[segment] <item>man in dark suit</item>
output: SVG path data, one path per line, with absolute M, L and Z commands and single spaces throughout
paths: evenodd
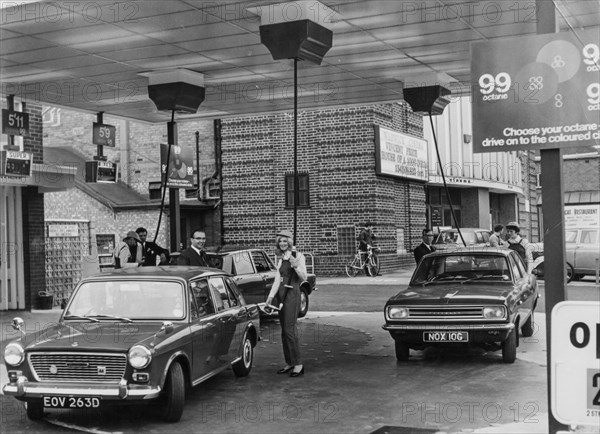
M 169 251 L 159 246 L 154 242 L 146 240 L 147 236 L 147 230 L 140 226 L 136 231 L 142 243 L 137 248 L 141 246 L 143 258 L 143 262 L 142 266 L 149 266 L 164 265 L 169 263 Z
M 423 256 L 436 250 L 431 244 L 433 240 L 434 236 L 433 231 L 428 228 L 422 230 L 422 236 L 423 242 L 417 246 L 414 250 L 414 255 L 417 266 L 421 260 Z
M 177 262 L 178 265 L 188 265 L 199 266 L 212 267 L 212 262 L 204 250 L 204 246 L 206 242 L 206 233 L 202 230 L 196 230 L 192 233 L 191 242 L 191 246 L 181 252 Z

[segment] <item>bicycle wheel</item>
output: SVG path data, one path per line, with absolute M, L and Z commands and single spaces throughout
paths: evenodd
M 346 264 L 345 268 L 346 274 L 350 277 L 354 277 L 358 274 L 359 270 L 360 269 L 356 266 L 357 262 L 356 256 L 355 258 L 347 264 Z
M 374 277 L 378 275 L 380 266 L 378 257 L 372 255 L 369 259 L 368 265 L 366 266 L 365 271 L 368 276 Z

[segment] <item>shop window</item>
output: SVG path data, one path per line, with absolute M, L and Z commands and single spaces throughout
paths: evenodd
M 357 248 L 356 239 L 357 238 L 355 226 L 337 226 L 337 232 L 338 254 L 344 256 L 350 256 L 356 253 Z
M 298 207 L 310 207 L 309 182 L 309 175 L 306 173 L 298 173 L 298 183 L 299 181 L 298 194 L 299 198 Z M 294 208 L 294 173 L 289 173 L 285 175 L 285 182 L 286 200 L 285 204 L 286 208 Z

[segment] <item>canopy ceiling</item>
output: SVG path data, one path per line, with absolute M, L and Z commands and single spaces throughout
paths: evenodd
M 197 113 L 177 118 L 212 118 L 292 109 L 293 100 L 293 60 L 274 61 L 269 51 L 259 40 L 260 19 L 246 8 L 260 8 L 267 12 L 274 1 L 209 2 L 196 0 L 142 1 L 84 1 L 14 2 L 3 1 L 0 53 L 3 98 L 9 93 L 23 99 L 95 113 L 101 111 L 116 116 L 149 122 L 170 121 L 170 113 L 158 112 L 148 96 L 148 78 L 141 74 L 164 69 L 185 68 L 204 74 L 206 96 Z M 535 1 L 471 1 L 454 0 L 420 1 L 333 0 L 324 2 L 336 12 L 332 17 L 333 45 L 320 66 L 309 62 L 299 62 L 300 109 L 342 105 L 351 105 L 402 100 L 402 87 L 440 83 L 458 94 L 468 93 L 470 85 L 470 42 L 536 33 Z M 560 30 L 573 32 L 600 27 L 600 3 L 596 0 L 554 0 Z

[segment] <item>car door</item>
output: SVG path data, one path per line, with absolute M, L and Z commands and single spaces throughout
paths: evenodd
M 515 296 L 515 308 L 521 317 L 521 325 L 531 313 L 535 299 L 535 276 L 527 273 L 524 262 L 520 256 L 514 252 L 509 257 L 509 265 L 515 278 L 515 288 L 518 292 Z
M 246 302 L 251 304 L 264 302 L 265 283 L 262 275 L 256 271 L 250 251 L 242 251 L 231 254 L 231 268 L 235 283 L 243 295 Z
M 251 251 L 251 255 L 257 272 L 263 280 L 264 285 L 264 289 L 262 297 L 258 302 L 262 302 L 266 300 L 274 282 L 276 273 L 276 267 L 272 261 L 264 251 L 259 250 Z
M 215 356 L 217 341 L 219 334 L 219 323 L 217 322 L 215 306 L 210 293 L 207 278 L 195 280 L 190 282 L 189 287 L 190 294 L 191 330 L 192 344 L 193 348 L 192 353 L 192 361 L 193 365 L 192 370 L 193 381 L 198 380 L 217 367 L 217 360 Z
M 600 258 L 600 248 L 598 236 L 599 229 L 593 228 L 591 229 L 582 229 L 580 233 L 579 243 L 575 245 L 574 254 L 574 260 L 573 265 L 577 274 L 595 274 L 597 258 Z
M 222 366 L 231 362 L 234 358 L 240 345 L 241 337 L 236 335 L 238 316 L 240 305 L 239 300 L 232 300 L 222 276 L 216 276 L 208 278 L 209 287 L 212 297 L 215 302 L 215 306 L 216 312 L 215 319 L 218 326 L 218 335 L 216 338 L 216 343 L 214 355 L 218 366 Z

